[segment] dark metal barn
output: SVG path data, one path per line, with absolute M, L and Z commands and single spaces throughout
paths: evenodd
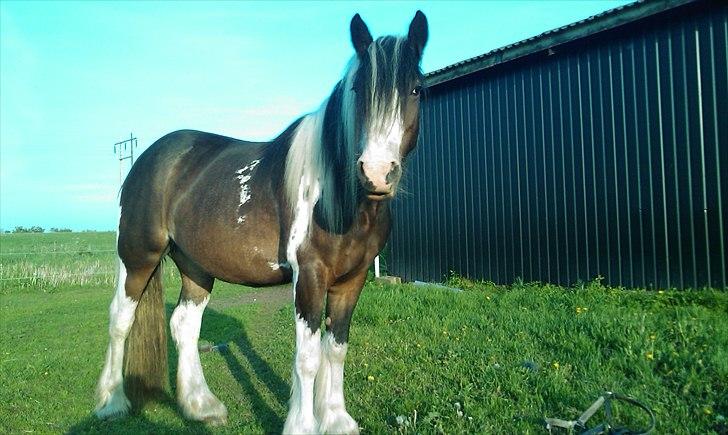
M 638 2 L 485 54 L 428 74 L 418 149 L 410 159 L 404 193 L 395 204 L 395 222 L 388 250 L 388 272 L 408 280 L 439 281 L 451 271 L 467 277 L 508 283 L 518 279 L 567 284 L 602 276 L 607 284 L 634 287 L 726 287 L 728 238 L 728 176 L 728 7 L 726 1 L 677 1 Z

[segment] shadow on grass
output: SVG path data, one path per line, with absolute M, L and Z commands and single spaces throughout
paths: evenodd
M 262 384 L 269 390 L 270 394 L 282 407 L 286 407 L 290 385 L 282 379 L 260 355 L 253 346 L 243 325 L 238 319 L 209 308 L 205 310 L 203 325 L 200 335 L 200 341 L 228 344 L 217 351 L 223 358 L 230 372 L 244 392 L 244 396 L 234 399 L 249 401 L 252 412 L 265 433 L 280 433 L 284 422 L 281 415 L 274 410 L 256 385 Z M 180 427 L 152 421 L 141 411 L 128 417 L 106 421 L 99 420 L 92 414 L 68 429 L 68 434 L 93 433 L 174 433 L 180 431 Z M 203 423 L 186 420 L 179 411 L 176 401 L 176 377 L 178 362 L 178 355 L 168 330 L 168 365 L 170 392 L 165 392 L 156 400 L 151 401 L 143 406 L 153 405 L 174 410 L 183 424 L 184 432 L 205 434 L 212 433 L 209 427 Z M 175 306 L 171 304 L 166 304 L 166 319 L 169 319 Z M 233 351 L 233 347 L 237 347 L 239 353 Z M 258 382 L 254 382 L 253 377 L 257 377 Z
M 281 432 L 284 423 L 280 415 L 270 406 L 256 386 L 252 379 L 253 375 L 258 378 L 259 382 L 265 385 L 277 402 L 282 406 L 286 405 L 290 388 L 289 384 L 282 379 L 260 355 L 253 346 L 243 325 L 236 319 L 212 309 L 207 309 L 205 313 L 205 323 L 201 332 L 201 340 L 213 343 L 226 343 L 227 347 L 222 347 L 218 351 L 224 359 L 230 372 L 246 394 L 240 400 L 249 400 L 252 410 L 260 424 L 266 432 Z M 232 350 L 233 346 L 237 348 L 247 362 L 252 372 L 245 368 L 242 362 Z M 235 338 L 217 335 L 214 331 L 222 331 L 236 330 Z
M 180 427 L 157 422 L 150 421 L 142 412 L 129 417 L 103 421 L 96 418 L 93 414 L 68 429 L 67 434 L 108 433 L 160 434 L 169 433 L 180 433 Z M 184 432 L 188 433 L 205 434 L 209 434 L 213 432 L 203 423 L 183 420 Z M 169 395 L 167 398 L 157 403 L 165 407 L 176 408 L 176 404 Z

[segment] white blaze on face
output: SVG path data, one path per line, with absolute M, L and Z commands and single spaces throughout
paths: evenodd
M 394 109 L 395 113 L 381 114 L 380 116 L 389 121 L 374 123 L 368 132 L 365 146 L 361 158 L 362 162 L 398 162 L 400 157 L 400 147 L 402 143 L 404 134 L 404 128 L 402 118 L 398 107 Z
M 359 160 L 365 177 L 370 181 L 376 190 L 383 191 L 390 189 L 392 180 L 388 180 L 388 175 L 400 161 L 400 149 L 404 133 L 404 128 L 399 109 L 395 108 L 395 113 L 381 115 L 385 119 L 390 119 L 386 122 L 377 122 L 370 127 L 363 152 Z
M 395 89 L 385 93 L 378 89 L 380 80 L 377 75 L 386 74 L 395 77 L 398 73 L 400 53 L 404 42 L 403 38 L 398 38 L 395 42 L 393 59 L 384 59 L 381 46 L 377 43 L 371 44 L 368 51 L 371 66 L 370 89 L 371 99 L 368 117 L 364 122 L 362 152 L 358 162 L 361 166 L 365 180 L 372 184 L 375 191 L 389 191 L 396 180 L 386 180 L 393 168 L 401 163 L 400 150 L 404 137 L 405 129 L 403 117 L 401 111 L 401 103 L 403 96 Z M 391 101 L 377 101 L 385 94 L 390 95 Z

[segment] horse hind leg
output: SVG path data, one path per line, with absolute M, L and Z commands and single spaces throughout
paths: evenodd
M 134 314 L 139 301 L 128 297 L 125 290 L 125 284 L 127 277 L 127 272 L 123 262 L 119 260 L 116 291 L 109 309 L 110 320 L 109 327 L 110 340 L 106 355 L 105 364 L 97 388 L 97 405 L 94 413 L 101 419 L 117 417 L 125 415 L 130 410 L 130 403 L 124 392 L 122 375 L 124 352 L 124 344 L 134 320 Z
M 177 400 L 184 416 L 191 420 L 203 421 L 213 425 L 221 425 L 227 423 L 227 408 L 210 390 L 206 382 L 201 365 L 198 348 L 198 343 L 203 312 L 209 301 L 214 279 L 178 252 L 173 252 L 172 257 L 180 270 L 182 281 L 182 289 L 179 302 L 170 319 L 170 329 L 179 354 L 177 377 Z
M 105 359 L 105 363 L 97 388 L 97 405 L 94 413 L 101 419 L 120 417 L 128 413 L 131 407 L 130 402 L 125 393 L 123 374 L 125 343 L 135 319 L 135 314 L 139 301 L 159 263 L 162 253 L 153 256 L 155 260 L 145 265 L 135 265 L 134 269 L 128 271 L 123 261 L 119 258 L 116 290 L 109 309 L 110 320 L 109 325 L 109 335 L 110 339 Z

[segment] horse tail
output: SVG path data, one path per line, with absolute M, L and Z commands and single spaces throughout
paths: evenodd
M 162 264 L 161 260 L 148 282 L 136 309 L 134 322 L 126 342 L 124 370 L 125 390 L 135 409 L 140 409 L 148 400 L 163 397 L 167 381 L 167 338 L 165 312 L 162 284 Z

